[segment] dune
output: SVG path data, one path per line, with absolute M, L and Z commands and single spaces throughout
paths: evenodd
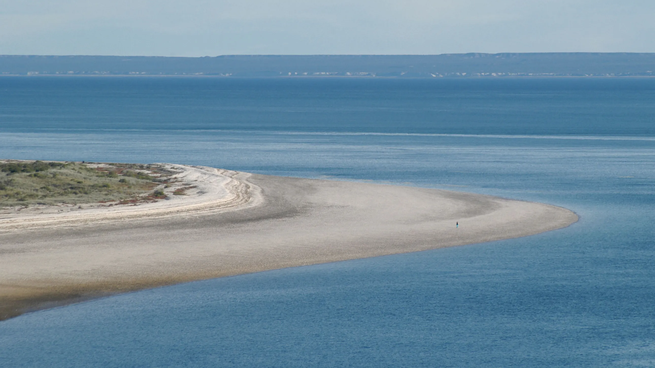
M 137 206 L 120 206 L 51 213 L 30 211 L 3 214 L 0 218 L 0 320 L 36 310 L 118 293 L 184 282 L 291 267 L 425 250 L 527 236 L 568 226 L 579 219 L 573 212 L 556 206 L 460 192 L 377 184 L 268 176 L 201 167 L 174 165 L 181 178 L 195 187 L 188 195 Z

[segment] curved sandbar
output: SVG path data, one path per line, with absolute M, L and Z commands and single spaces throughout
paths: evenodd
M 212 181 L 222 195 L 207 197 L 207 201 L 199 200 L 204 193 L 196 193 L 185 208 L 181 202 L 177 209 L 145 205 L 138 211 L 131 209 L 120 217 L 115 210 L 108 218 L 97 212 L 76 220 L 67 219 L 59 224 L 53 219 L 44 226 L 36 226 L 30 217 L 0 219 L 0 318 L 8 318 L 27 311 L 99 296 L 188 281 L 312 264 L 425 250 L 525 236 L 568 226 L 578 220 L 574 212 L 555 206 L 459 192 L 375 184 L 291 178 L 216 171 L 210 168 L 195 168 L 208 175 L 203 180 Z M 221 205 L 228 197 L 233 199 L 230 205 Z

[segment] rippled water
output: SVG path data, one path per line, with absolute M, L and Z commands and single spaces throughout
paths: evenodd
M 9 366 L 426 366 L 518 366 L 655 366 L 655 212 L 655 79 L 573 79 L 416 81 L 384 80 L 291 80 L 0 78 L 0 157 L 92 161 L 169 162 L 206 165 L 276 175 L 374 181 L 475 192 L 556 204 L 572 209 L 581 216 L 580 222 L 569 228 L 526 238 L 446 249 L 266 272 L 154 289 L 30 314 L 0 323 L 0 363 Z

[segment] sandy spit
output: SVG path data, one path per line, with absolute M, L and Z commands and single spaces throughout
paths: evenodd
M 27 312 L 101 296 L 190 281 L 290 267 L 417 251 L 526 236 L 565 227 L 577 221 L 578 217 L 569 210 L 549 205 L 450 191 L 364 183 L 303 179 L 258 175 L 208 168 L 176 165 L 182 174 L 199 188 L 184 198 L 128 208 L 96 209 L 85 212 L 41 215 L 18 215 L 0 218 L 0 321 Z

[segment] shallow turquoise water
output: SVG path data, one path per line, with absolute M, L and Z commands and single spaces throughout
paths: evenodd
M 361 180 L 476 192 L 563 205 L 581 215 L 581 221 L 569 228 L 526 238 L 409 254 L 274 271 L 155 289 L 34 313 L 0 323 L 0 362 L 8 366 L 427 366 L 655 366 L 655 210 L 655 124 L 655 81 L 644 79 L 469 80 L 461 81 L 134 79 L 0 79 L 0 157 L 92 161 L 169 162 L 206 165 L 276 175 Z

